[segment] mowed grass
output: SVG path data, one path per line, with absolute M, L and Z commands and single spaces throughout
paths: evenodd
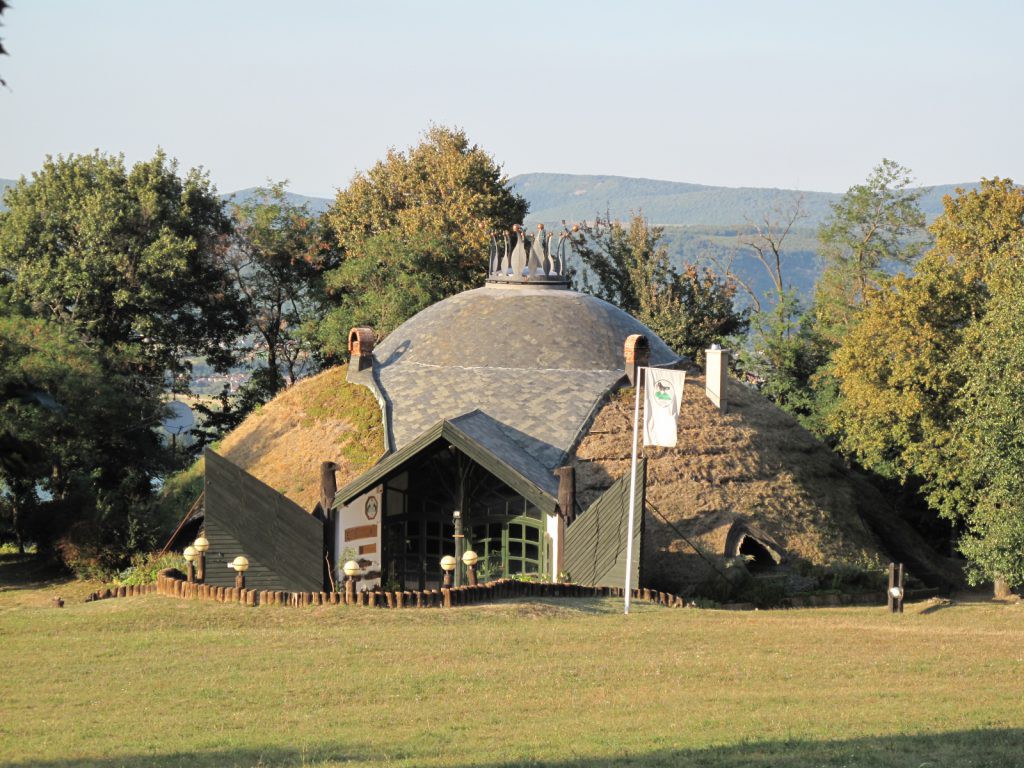
M 487 767 L 521 765 L 581 768 L 585 766 L 1015 766 L 1024 765 L 1024 606 L 986 602 L 911 605 L 901 617 L 873 608 L 743 612 L 665 609 L 642 605 L 627 619 L 617 601 L 585 600 L 510 603 L 450 610 L 290 609 L 196 603 L 155 596 L 45 607 L 60 585 L 0 591 L 0 657 L 4 666 L 0 707 L 0 764 L 7 766 L 186 766 L 367 765 Z

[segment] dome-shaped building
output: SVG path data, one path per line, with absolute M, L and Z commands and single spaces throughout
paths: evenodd
M 323 464 L 322 543 L 337 581 L 341 563 L 355 558 L 363 568 L 361 587 L 422 589 L 440 584 L 440 557 L 472 548 L 480 558 L 477 575 L 486 578 L 523 574 L 619 587 L 624 583 L 634 370 L 641 364 L 689 371 L 678 423 L 680 438 L 676 447 L 648 449 L 637 474 L 632 584 L 678 592 L 706 577 L 712 557 L 748 555 L 756 568 L 793 562 L 864 564 L 892 552 L 920 576 L 945 577 L 944 565 L 892 514 L 885 498 L 784 413 L 744 385 L 720 375 L 706 397 L 704 376 L 637 319 L 598 298 L 570 290 L 561 257 L 548 238 L 519 236 L 514 248 L 492 253 L 486 285 L 443 300 L 415 315 L 376 345 L 372 328 L 354 328 L 350 335 L 346 387 L 370 392 L 379 408 L 385 455 L 363 471 L 341 460 Z M 261 547 L 267 551 L 268 589 L 285 587 L 301 558 L 305 585 L 316 580 L 324 551 L 311 546 L 308 523 L 265 490 L 249 488 L 220 461 L 207 462 L 206 530 L 212 543 L 223 532 L 225 558 L 233 546 L 259 564 Z M 265 495 L 272 523 L 238 522 L 247 512 L 210 508 L 211 468 L 222 477 L 214 486 L 236 485 L 235 497 Z M 255 534 L 272 526 L 283 534 L 274 549 Z M 344 485 L 336 491 L 330 467 L 337 467 Z M 324 444 L 322 458 L 334 460 L 331 445 Z

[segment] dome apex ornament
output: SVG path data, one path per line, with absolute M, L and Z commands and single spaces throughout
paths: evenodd
M 566 249 L 571 237 L 571 232 L 567 227 L 556 237 L 555 233 L 546 231 L 543 224 L 538 224 L 536 234 L 529 235 L 523 227 L 517 224 L 508 231 L 490 233 L 491 240 L 487 282 L 494 284 L 518 284 L 536 286 L 567 287 Z

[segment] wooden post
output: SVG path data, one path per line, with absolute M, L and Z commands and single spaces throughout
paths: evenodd
M 345 605 L 352 605 L 354 601 L 355 584 L 354 579 L 350 577 L 346 577 L 345 584 Z
M 369 607 L 377 607 L 379 593 L 375 590 L 368 592 L 369 602 Z
M 448 608 L 452 607 L 451 593 L 451 589 L 447 587 L 444 587 L 440 590 L 442 598 L 442 604 L 444 608 Z
M 895 602 L 895 598 L 893 594 L 893 591 L 896 585 L 895 574 L 896 576 L 895 563 L 890 562 L 888 569 L 887 605 L 888 608 L 891 613 L 896 613 Z
M 904 597 L 905 593 L 904 586 L 904 566 L 901 562 L 898 567 L 898 584 L 900 592 L 899 591 L 898 606 L 898 611 L 901 615 L 904 610 Z

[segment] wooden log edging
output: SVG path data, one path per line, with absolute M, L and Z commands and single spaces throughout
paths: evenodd
M 238 603 L 247 607 L 270 606 L 304 607 L 308 606 L 361 607 L 392 609 L 450 608 L 523 598 L 600 597 L 624 598 L 625 591 L 622 587 L 588 586 L 571 583 L 529 582 L 512 579 L 499 579 L 477 585 L 438 589 L 397 591 L 371 590 L 356 593 L 351 603 L 347 605 L 344 592 L 298 592 L 240 589 L 188 582 L 177 569 L 167 569 L 158 573 L 156 582 L 142 585 L 110 586 L 95 591 L 86 597 L 85 602 L 155 594 L 189 600 Z M 784 598 L 779 608 L 832 607 L 855 605 L 883 605 L 886 596 L 865 593 L 794 596 Z M 633 600 L 671 608 L 694 607 L 693 603 L 683 596 L 645 588 L 632 589 Z M 907 596 L 923 600 L 939 590 L 919 590 Z M 727 610 L 754 609 L 753 604 L 728 604 L 720 607 Z
M 113 586 L 94 591 L 85 598 L 85 602 L 91 602 L 108 599 L 126 597 L 132 597 L 158 593 L 158 586 L 156 582 L 147 584 L 122 586 Z
M 249 607 L 268 606 L 304 607 L 309 606 L 333 606 L 341 609 L 361 607 L 395 609 L 449 608 L 523 598 L 624 597 L 624 589 L 619 587 L 591 586 L 569 583 L 531 582 L 508 579 L 499 579 L 473 586 L 420 590 L 368 590 L 356 593 L 353 600 L 347 603 L 343 592 L 298 592 L 237 589 L 233 587 L 216 587 L 204 584 L 188 583 L 175 568 L 159 572 L 155 584 L 146 585 L 147 592 L 179 598 L 221 602 L 235 602 Z M 680 609 L 691 605 L 683 596 L 646 589 L 632 589 L 634 601 Z

